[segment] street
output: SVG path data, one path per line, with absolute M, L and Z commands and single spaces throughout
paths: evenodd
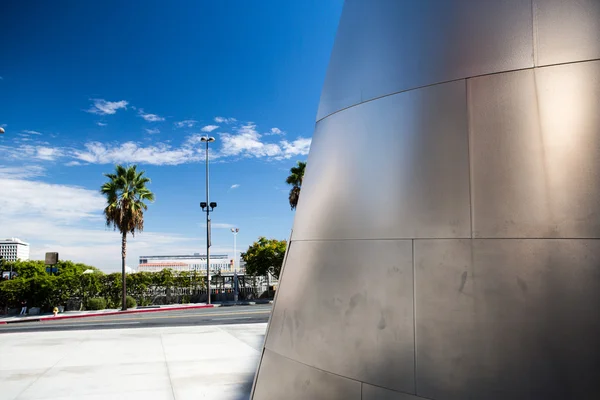
M 52 331 L 113 329 L 132 328 L 149 328 L 191 326 L 263 323 L 268 322 L 272 305 L 255 305 L 253 306 L 242 306 L 222 307 L 176 311 L 166 311 L 146 313 L 91 317 L 53 321 L 14 323 L 0 326 L 0 334 L 6 333 Z

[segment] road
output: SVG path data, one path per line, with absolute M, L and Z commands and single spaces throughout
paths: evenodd
M 208 325 L 240 324 L 249 323 L 267 323 L 273 305 L 255 305 L 253 306 L 240 306 L 185 310 L 179 311 L 169 311 L 133 314 L 117 315 L 37 322 L 26 322 L 15 324 L 0 325 L 0 334 L 5 333 L 51 331 L 84 330 L 161 327 Z

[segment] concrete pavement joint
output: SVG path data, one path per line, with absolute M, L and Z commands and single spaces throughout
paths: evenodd
M 163 339 L 163 335 L 164 334 L 160 333 L 161 345 L 163 352 L 164 361 L 166 366 L 167 372 L 168 375 L 171 388 L 172 395 L 174 400 L 176 400 L 176 397 L 171 373 L 169 366 L 169 363 L 167 359 L 166 352 L 164 345 Z

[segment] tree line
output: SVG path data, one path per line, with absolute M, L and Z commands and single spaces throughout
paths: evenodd
M 12 269 L 16 276 L 9 280 L 0 281 L 0 309 L 6 310 L 19 307 L 21 301 L 27 301 L 28 307 L 38 307 L 43 311 L 50 311 L 54 307 L 63 306 L 68 310 L 90 309 L 90 300 L 101 299 L 102 308 L 116 308 L 120 305 L 122 290 L 122 273 L 106 274 L 94 267 L 69 261 L 58 261 L 56 274 L 47 273 L 44 262 L 31 260 L 6 263 L 3 269 Z M 166 269 L 159 272 L 141 272 L 126 274 L 125 278 L 128 289 L 129 307 L 150 305 L 156 302 L 157 292 L 162 301 L 194 302 L 194 296 L 200 296 L 199 292 L 206 287 L 204 275 L 193 272 L 179 272 Z M 175 295 L 179 293 L 187 293 L 184 295 Z M 95 305 L 99 301 L 92 301 Z

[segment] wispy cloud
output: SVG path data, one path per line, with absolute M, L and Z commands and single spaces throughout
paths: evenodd
M 214 121 L 218 123 L 224 123 L 228 124 L 238 121 L 234 118 L 227 118 L 218 116 L 214 118 Z
M 46 170 L 43 167 L 35 165 L 25 165 L 27 166 L 16 167 L 12 167 L 0 166 L 0 179 L 22 179 L 43 176 Z
M 6 159 L 21 160 L 30 160 L 53 161 L 61 157 L 66 155 L 64 149 L 56 147 L 50 147 L 43 145 L 22 144 L 17 147 L 5 146 L 0 146 L 0 152 Z M 27 140 L 25 137 L 21 141 Z
M 163 117 L 161 117 L 155 114 L 147 113 L 144 112 L 141 108 L 137 111 L 139 111 L 139 116 L 143 118 L 145 120 L 149 122 L 158 122 L 163 121 L 166 119 Z
M 96 124 L 101 127 L 107 126 L 107 123 L 99 122 L 96 123 Z
M 187 143 L 179 148 L 174 148 L 166 144 L 160 143 L 146 147 L 134 142 L 128 142 L 114 145 L 97 142 L 85 143 L 85 150 L 75 150 L 72 155 L 75 159 L 89 163 L 100 164 L 126 163 L 130 162 L 147 164 L 152 165 L 177 165 L 200 159 L 200 155 L 195 151 L 192 145 Z
M 76 222 L 81 219 L 101 219 L 101 214 L 104 204 L 104 200 L 98 192 L 70 185 L 51 184 L 40 181 L 24 179 L 7 178 L 0 178 L 0 185 L 3 189 L 0 193 L 0 214 L 5 216 L 24 215 L 48 218 L 56 220 Z M 39 171 L 32 171 L 33 175 Z M 18 196 L 13 195 L 18 192 Z
M 4 79 L 1 75 L 0 78 L 0 80 L 3 80 Z
M 230 188 L 230 190 L 232 190 L 240 187 L 240 184 L 233 184 Z
M 41 135 L 43 134 L 37 131 L 31 130 L 23 130 L 22 132 L 27 134 L 34 135 Z
M 219 126 L 213 125 L 206 125 L 208 126 L 204 126 L 201 130 L 203 132 L 211 132 L 219 128 Z
M 203 135 L 199 133 L 190 135 L 178 144 L 171 144 L 170 140 L 159 141 L 150 144 L 132 141 L 122 142 L 104 142 L 94 141 L 85 143 L 81 146 L 66 147 L 52 146 L 46 142 L 33 141 L 23 132 L 24 137 L 18 139 L 29 141 L 25 143 L 16 141 L 13 145 L 0 144 L 0 152 L 6 160 L 62 161 L 66 165 L 76 165 L 78 164 L 66 164 L 74 161 L 82 163 L 102 164 L 125 163 L 138 163 L 152 165 L 177 165 L 205 160 L 204 153 L 200 145 Z M 273 136 L 264 136 L 259 134 L 254 123 L 247 123 L 234 129 L 232 133 L 221 133 L 211 148 L 211 158 L 225 162 L 245 157 L 258 158 L 268 160 L 282 160 L 308 154 L 311 142 L 310 138 L 299 137 L 294 140 L 285 140 L 273 141 Z M 147 128 L 146 132 L 152 134 L 159 133 L 158 129 Z
M 146 128 L 145 131 L 149 134 L 159 134 L 160 132 L 161 131 L 157 128 L 150 129 Z
M 195 126 L 195 125 L 198 121 L 189 119 L 191 120 L 188 120 L 178 121 L 174 123 L 177 128 L 187 127 L 190 128 Z
M 270 135 L 281 135 L 286 134 L 283 131 L 276 127 L 272 128 L 271 129 L 268 133 L 265 134 Z
M 71 162 L 67 162 L 65 165 L 69 167 L 75 166 L 79 166 L 83 164 L 82 163 L 78 161 L 69 161 Z
M 116 113 L 120 109 L 126 109 L 129 103 L 125 100 L 117 101 L 113 102 L 102 99 L 89 99 L 93 101 L 93 103 L 91 107 L 86 111 L 90 113 L 101 115 L 111 115 Z

